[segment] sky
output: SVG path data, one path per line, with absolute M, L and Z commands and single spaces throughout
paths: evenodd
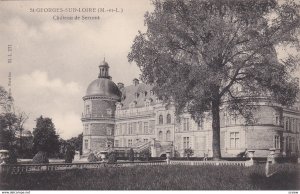
M 32 131 L 35 126 L 35 119 L 41 115 L 52 118 L 53 122 L 61 137 L 65 139 L 76 136 L 82 132 L 81 114 L 83 110 L 83 102 L 82 98 L 85 94 L 88 84 L 98 77 L 98 66 L 104 57 L 110 66 L 110 73 L 115 83 L 122 82 L 126 85 L 130 84 L 135 77 L 139 77 L 140 72 L 136 64 L 128 62 L 127 56 L 135 36 L 138 34 L 138 30 L 145 31 L 144 20 L 145 11 L 153 9 L 150 0 L 106 0 L 96 1 L 92 0 L 82 1 L 56 1 L 0 1 L 0 85 L 8 89 L 8 73 L 12 72 L 12 94 L 14 98 L 16 109 L 28 113 L 29 117 L 25 124 L 25 128 Z M 95 13 L 91 12 L 62 13 L 54 12 L 55 8 L 79 8 L 83 9 L 90 8 L 103 8 L 107 10 L 117 8 L 120 12 Z M 69 20 L 54 20 L 53 16 L 74 16 L 100 16 L 100 20 L 79 21 Z M 12 63 L 8 63 L 8 45 L 12 45 Z M 50 10 L 51 7 L 53 12 L 40 12 Z M 39 12 L 31 12 L 31 8 Z
M 128 62 L 127 56 L 135 36 L 141 31 L 145 31 L 144 20 L 144 12 L 154 10 L 150 0 L 88 0 L 84 1 L 66 0 L 45 0 L 41 1 L 29 0 L 27 1 L 0 1 L 0 85 L 8 89 L 8 73 L 12 72 L 12 93 L 17 111 L 23 111 L 28 114 L 29 118 L 25 124 L 25 128 L 32 131 L 35 126 L 35 119 L 41 115 L 52 118 L 59 135 L 65 139 L 76 136 L 82 132 L 81 114 L 83 110 L 83 102 L 82 98 L 85 94 L 87 86 L 98 76 L 98 65 L 102 62 L 104 57 L 110 66 L 110 74 L 115 83 L 121 82 L 129 86 L 134 78 L 139 78 L 140 72 L 136 64 Z M 121 12 L 108 12 L 102 13 L 80 12 L 72 13 L 55 11 L 65 8 L 79 8 L 83 9 L 92 8 L 97 10 L 103 8 L 107 10 L 116 8 Z M 59 16 L 69 17 L 82 16 L 99 16 L 100 20 L 85 21 L 81 20 L 53 20 Z M 12 45 L 12 63 L 8 63 L 8 45 Z M 286 54 L 286 50 L 281 48 L 278 58 L 283 58 Z

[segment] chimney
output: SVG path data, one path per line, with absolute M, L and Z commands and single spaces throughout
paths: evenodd
M 118 88 L 120 89 L 124 88 L 124 84 L 120 82 L 118 83 L 117 84 Z
M 139 84 L 139 80 L 136 78 L 134 78 L 133 81 L 133 85 L 135 85 L 135 86 Z

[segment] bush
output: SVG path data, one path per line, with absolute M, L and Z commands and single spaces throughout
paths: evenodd
M 149 149 L 145 149 L 147 150 L 143 150 L 140 154 L 140 156 L 141 160 L 145 161 L 149 161 L 151 156 L 151 153 Z
M 133 162 L 134 160 L 134 152 L 132 148 L 129 150 L 129 153 L 128 158 L 129 156 L 129 161 Z
M 190 148 L 186 148 L 184 151 L 185 157 L 186 155 L 189 160 L 190 157 L 191 156 L 194 154 L 194 151 Z
M 87 162 L 97 162 L 98 160 L 98 159 L 95 155 L 94 153 L 90 153 L 87 160 L 89 161 Z
M 33 158 L 33 161 L 31 161 L 35 164 L 45 163 L 49 163 L 49 160 L 46 152 L 39 151 Z
M 72 163 L 72 162 L 74 158 L 75 152 L 73 148 L 69 146 L 68 145 L 65 155 L 65 163 Z
M 5 159 L 5 163 L 8 164 L 16 164 L 17 162 L 17 155 L 15 150 L 14 149 L 10 149 L 12 150 L 9 150 L 9 154 L 8 158 Z
M 117 161 L 117 156 L 115 152 L 110 152 L 108 155 L 108 163 L 113 164 L 111 163 L 116 163 Z

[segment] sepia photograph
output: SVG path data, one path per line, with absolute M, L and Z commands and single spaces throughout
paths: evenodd
M 77 0 L 0 0 L 0 191 L 4 194 L 28 194 L 38 191 L 145 191 L 250 191 L 257 192 L 280 191 L 286 194 L 299 194 L 300 185 L 300 0 Z

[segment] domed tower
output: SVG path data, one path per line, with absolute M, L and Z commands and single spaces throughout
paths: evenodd
M 104 59 L 102 63 L 98 66 L 100 71 L 97 79 L 90 83 L 87 89 L 86 94 L 83 98 L 84 102 L 84 111 L 82 116 L 83 130 L 83 154 L 86 154 L 92 151 L 102 151 L 107 149 L 113 146 L 114 135 L 115 117 L 116 102 L 120 100 L 121 94 L 116 84 L 112 81 L 109 75 L 109 67 L 108 63 Z

